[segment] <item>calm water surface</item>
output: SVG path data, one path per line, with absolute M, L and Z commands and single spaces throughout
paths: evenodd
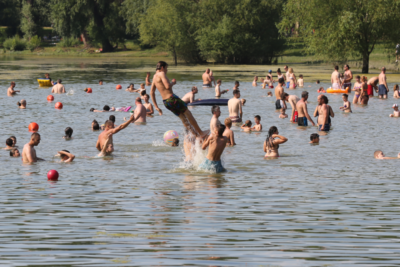
M 47 161 L 23 166 L 20 159 L 10 158 L 7 151 L 1 152 L 0 187 L 0 266 L 236 266 L 400 266 L 400 213 L 398 160 L 379 161 L 373 158 L 373 152 L 379 148 L 388 156 L 396 156 L 400 149 L 397 144 L 399 119 L 389 117 L 392 105 L 400 101 L 392 99 L 392 91 L 389 100 L 371 99 L 368 107 L 354 106 L 352 114 L 344 114 L 338 110 L 342 104 L 341 95 L 327 95 L 336 114 L 333 120 L 333 130 L 321 138 L 319 146 L 308 145 L 310 134 L 318 131 L 313 127 L 301 129 L 287 119 L 279 119 L 274 107 L 274 99 L 266 97 L 268 90 L 252 87 L 248 74 L 216 72 L 214 77 L 223 79 L 222 89 L 231 89 L 235 79 L 241 80 L 242 97 L 248 100 L 244 109 L 244 119 L 254 120 L 255 115 L 261 115 L 264 133 L 243 133 L 238 127 L 233 128 L 238 146 L 226 149 L 222 159 L 228 173 L 214 174 L 199 171 L 184 164 L 182 147 L 172 148 L 163 144 L 162 137 L 165 131 L 173 129 L 183 134 L 181 121 L 162 106 L 159 93 L 157 97 L 165 114 L 148 119 L 147 125 L 132 125 L 114 136 L 115 154 L 107 159 L 92 158 L 98 153 L 95 146 L 99 132 L 92 132 L 89 125 L 95 119 L 103 123 L 111 113 L 89 113 L 91 107 L 100 109 L 106 104 L 117 107 L 133 104 L 137 94 L 115 89 L 115 84 L 122 84 L 124 89 L 132 82 L 138 85 L 144 81 L 146 71 L 154 70 L 155 63 L 142 60 L 118 62 L 93 62 L 89 59 L 63 61 L 58 59 L 30 61 L 3 59 L 0 64 L 2 74 L 0 102 L 1 142 L 15 134 L 20 151 L 29 140 L 28 124 L 33 121 L 39 123 L 42 140 L 36 150 L 38 155 Z M 214 98 L 214 89 L 201 89 L 201 72 L 176 72 L 172 66 L 168 75 L 179 80 L 173 91 L 181 97 L 194 85 L 200 87 L 198 98 Z M 52 88 L 39 88 L 35 80 L 50 71 L 52 79 L 62 78 L 67 91 L 74 90 L 72 95 L 56 95 L 55 100 L 64 103 L 64 110 L 54 110 L 54 103 L 45 101 Z M 263 144 L 270 126 L 276 126 L 289 141 L 280 147 L 281 158 L 275 160 L 264 160 Z M 197 107 L 191 109 L 202 128 L 207 129 L 211 118 L 211 107 Z M 72 164 L 61 164 L 54 154 L 66 148 L 77 156 Z M 304 86 L 310 93 L 309 113 L 315 109 L 318 85 L 309 82 Z M 20 96 L 6 97 L 6 90 L 11 79 L 16 81 Z M 47 182 L 46 173 L 51 169 L 57 169 L 60 174 L 59 182 Z M 66 127 L 73 127 L 73 139 L 69 141 L 62 139 Z M 27 100 L 28 110 L 19 110 L 15 103 L 23 98 Z M 128 113 L 114 113 L 118 126 Z M 227 107 L 222 107 L 221 122 L 228 116 Z M 94 92 L 88 95 L 82 90 L 90 86 Z M 96 85 L 99 78 L 105 81 L 103 86 Z M 289 92 L 300 96 L 302 89 Z

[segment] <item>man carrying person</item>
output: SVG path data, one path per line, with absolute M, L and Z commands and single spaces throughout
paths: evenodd
M 57 84 L 53 86 L 51 93 L 57 94 L 61 94 L 65 93 L 65 89 L 64 85 L 61 84 L 62 80 L 60 79 L 58 79 L 57 82 Z
M 22 155 L 22 159 L 23 163 L 33 163 L 38 161 L 42 161 L 43 159 L 37 157 L 35 148 L 34 148 L 36 145 L 37 147 L 40 142 L 40 134 L 36 132 L 32 134 L 31 137 L 30 141 L 28 143 L 24 145 Z
M 234 97 L 229 100 L 228 103 L 229 116 L 232 121 L 232 123 L 241 123 L 242 121 L 243 112 L 242 111 L 242 103 L 240 99 L 240 92 L 237 88 L 237 90 L 233 90 L 233 95 Z
M 298 101 L 296 105 L 296 109 L 298 113 L 298 126 L 308 126 L 308 121 L 310 121 L 314 127 L 315 125 L 315 124 L 309 115 L 306 102 L 308 98 L 308 94 L 310 94 L 306 91 L 303 91 L 301 96 L 303 97 Z
M 284 100 L 288 102 L 291 106 L 292 110 L 290 118 L 290 122 L 297 122 L 298 114 L 296 107 L 297 103 L 300 99 L 300 98 L 295 95 L 290 95 L 286 93 L 284 93 Z
M 348 64 L 344 65 L 344 67 L 345 72 L 344 73 L 343 89 L 349 88 L 351 91 L 352 86 L 351 82 L 353 78 L 353 75 Z
M 340 67 L 336 66 L 334 68 L 333 74 L 332 72 L 331 79 L 332 89 L 339 89 L 341 88 L 340 77 L 339 68 Z
M 381 72 L 379 76 L 379 83 L 378 92 L 380 100 L 382 98 L 386 99 L 389 91 L 389 89 L 387 85 L 386 76 L 385 71 L 386 73 L 386 68 L 384 67 L 382 67 Z
M 18 91 L 18 93 L 21 91 L 17 90 L 14 90 L 14 89 L 16 85 L 17 84 L 13 81 L 12 81 L 9 88 L 8 88 L 7 92 L 7 96 L 14 96 Z
M 203 82 L 203 87 L 207 88 L 211 88 L 212 86 L 212 79 L 210 74 L 210 70 L 208 67 L 205 72 L 205 74 L 204 72 L 202 76 Z
M 184 97 L 182 99 L 186 104 L 195 102 L 200 100 L 202 99 L 195 100 L 195 94 L 199 93 L 198 92 L 198 88 L 195 86 L 193 86 L 191 90 L 191 91 L 184 95 Z
M 151 88 L 151 97 L 155 108 L 162 116 L 162 112 L 158 105 L 155 96 L 155 91 L 157 88 L 163 98 L 163 102 L 166 108 L 168 109 L 180 118 L 185 127 L 195 135 L 203 137 L 209 132 L 205 131 L 202 131 L 199 126 L 192 114 L 188 109 L 186 103 L 173 93 L 172 88 L 176 83 L 174 78 L 170 84 L 168 77 L 166 75 L 168 66 L 166 62 L 162 61 L 159 61 L 156 67 L 156 72 L 153 78 L 153 82 Z
M 277 110 L 282 109 L 282 108 L 286 110 L 287 109 L 286 104 L 284 100 L 284 90 L 282 86 L 284 85 L 284 80 L 283 78 L 279 78 L 278 83 L 279 84 L 275 87 L 275 91 L 276 103 L 275 102 L 276 108 Z

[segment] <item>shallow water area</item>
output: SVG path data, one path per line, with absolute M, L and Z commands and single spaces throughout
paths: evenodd
M 400 102 L 392 97 L 393 83 L 389 84 L 389 100 L 370 99 L 369 106 L 352 105 L 353 113 L 345 114 L 338 109 L 343 103 L 341 94 L 327 95 L 335 113 L 332 130 L 326 135 L 320 135 L 320 145 L 309 145 L 309 135 L 318 132 L 316 127 L 299 127 L 285 119 L 279 119 L 275 107 L 275 98 L 266 97 L 269 90 L 251 86 L 251 76 L 238 76 L 242 98 L 246 99 L 243 119 L 254 121 L 254 115 L 261 115 L 262 133 L 246 133 L 233 126 L 237 146 L 226 148 L 222 158 L 226 173 L 216 174 L 197 170 L 194 165 L 184 163 L 182 122 L 163 106 L 160 94 L 155 94 L 164 115 L 148 118 L 146 125 L 131 125 L 114 136 L 115 151 L 113 157 L 97 158 L 96 142 L 99 132 L 91 132 L 91 123 L 95 118 L 101 125 L 111 115 L 116 115 L 116 124 L 120 125 L 131 114 L 122 112 L 104 113 L 90 113 L 90 108 L 133 106 L 138 94 L 126 92 L 125 88 L 132 82 L 138 88 L 148 70 L 154 72 L 156 61 L 134 60 L 103 62 L 89 59 L 32 61 L 3 59 L 0 63 L 2 72 L 0 104 L 1 135 L 3 142 L 11 135 L 15 135 L 20 152 L 29 139 L 28 124 L 38 122 L 42 141 L 36 149 L 38 156 L 47 161 L 23 166 L 21 159 L 11 158 L 4 149 L 0 154 L 3 166 L 0 170 L 0 224 L 2 228 L 0 235 L 0 265 L 5 266 L 175 266 L 183 265 L 206 266 L 400 266 L 399 231 L 400 206 L 399 195 L 398 160 L 377 160 L 372 156 L 375 150 L 383 150 L 386 156 L 397 156 L 400 149 L 396 144 L 399 118 L 389 118 L 394 103 Z M 167 76 L 178 79 L 173 91 L 181 98 L 194 85 L 199 88 L 198 99 L 214 98 L 214 88 L 202 89 L 201 72 L 190 72 L 190 66 L 183 72 L 171 66 Z M 270 126 L 277 126 L 281 134 L 290 140 L 279 148 L 280 159 L 264 160 L 263 144 Z M 40 88 L 35 80 L 47 72 L 55 79 L 61 78 L 69 95 L 55 95 L 55 102 L 46 102 L 52 88 Z M 326 83 L 318 85 L 306 79 L 305 87 L 287 91 L 300 97 L 302 90 L 310 91 L 308 113 L 312 114 L 317 104 L 317 89 L 321 86 L 328 88 Z M 201 128 L 208 129 L 211 117 L 211 107 L 190 107 Z M 231 89 L 224 97 L 231 97 L 236 72 L 214 72 L 215 79 L 222 79 L 221 89 Z M 179 148 L 167 146 L 162 141 L 163 133 L 174 129 L 181 135 Z M 77 156 L 73 163 L 61 163 L 54 155 L 61 149 L 67 149 Z M 12 78 L 21 94 L 7 98 L 6 91 Z M 57 169 L 61 176 L 57 182 L 47 182 L 46 173 L 52 169 Z M 66 127 L 74 128 L 73 138 L 67 141 L 62 138 Z M 22 99 L 27 100 L 27 110 L 20 110 L 16 103 Z M 221 122 L 229 115 L 227 107 L 221 107 Z M 53 109 L 56 102 L 63 102 L 63 110 Z M 92 95 L 82 91 L 87 87 L 94 89 Z M 204 159 L 204 154 L 199 154 L 196 163 Z M 122 84 L 122 90 L 115 90 L 116 84 Z M 103 86 L 98 85 L 99 78 L 105 81 Z M 265 71 L 259 71 L 258 76 L 265 76 Z

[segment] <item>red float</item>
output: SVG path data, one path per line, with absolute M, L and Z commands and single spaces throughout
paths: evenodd
M 55 108 L 58 109 L 62 109 L 63 108 L 63 104 L 61 102 L 57 102 L 55 105 Z
M 28 128 L 30 132 L 37 132 L 39 129 L 39 125 L 37 123 L 33 122 L 29 124 Z
M 55 170 L 50 170 L 47 174 L 47 176 L 48 180 L 57 181 L 59 177 L 59 173 Z
M 116 87 L 117 91 L 118 90 L 122 89 L 122 87 L 119 83 Z
M 54 100 L 54 96 L 50 95 L 48 95 L 47 100 L 50 102 Z

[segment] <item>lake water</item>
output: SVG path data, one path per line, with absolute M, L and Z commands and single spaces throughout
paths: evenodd
M 169 129 L 184 134 L 180 120 L 165 108 L 158 92 L 156 97 L 165 115 L 148 119 L 147 125 L 132 125 L 114 136 L 115 155 L 107 159 L 92 158 L 98 153 L 95 146 L 99 132 L 90 131 L 91 122 L 95 119 L 104 124 L 110 113 L 89 113 L 91 107 L 100 109 L 106 104 L 117 107 L 133 104 L 137 94 L 115 89 L 116 84 L 121 84 L 124 90 L 132 81 L 136 86 L 144 81 L 146 71 L 155 71 L 155 61 L 137 60 L 104 62 L 88 59 L 61 60 L 57 59 L 18 60 L 6 58 L 0 61 L 2 94 L 0 98 L 1 140 L 3 144 L 10 135 L 16 135 L 20 151 L 29 140 L 28 124 L 33 121 L 39 124 L 42 141 L 36 149 L 38 155 L 47 161 L 24 166 L 19 158 L 10 158 L 7 151 L 1 152 L 0 187 L 0 240 L 1 266 L 283 266 L 400 266 L 400 239 L 399 160 L 375 160 L 372 153 L 379 148 L 388 156 L 396 156 L 400 149 L 397 145 L 399 118 L 389 118 L 394 103 L 400 104 L 389 92 L 389 100 L 371 99 L 368 106 L 353 106 L 353 114 L 344 114 L 338 110 L 342 104 L 341 95 L 327 95 L 335 113 L 332 131 L 322 137 L 318 146 L 308 145 L 310 133 L 317 133 L 315 126 L 301 129 L 287 119 L 278 119 L 273 98 L 266 98 L 268 90 L 251 87 L 251 74 L 216 71 L 214 77 L 223 79 L 222 89 L 232 89 L 235 78 L 241 81 L 241 95 L 247 100 L 243 118 L 254 121 L 254 115 L 260 115 L 264 131 L 260 133 L 244 133 L 237 127 L 233 128 L 237 146 L 227 148 L 223 155 L 223 163 L 228 172 L 221 174 L 202 172 L 185 164 L 182 146 L 176 148 L 163 145 L 162 136 Z M 171 66 L 168 76 L 179 80 L 173 91 L 181 97 L 194 85 L 199 87 L 198 98 L 214 98 L 214 89 L 201 89 L 201 71 L 190 72 L 190 66 L 181 71 Z M 277 126 L 281 134 L 290 140 L 279 149 L 281 157 L 275 160 L 264 160 L 263 144 L 270 126 Z M 45 101 L 52 88 L 39 88 L 36 80 L 46 72 L 50 72 L 53 79 L 62 78 L 67 91 L 73 90 L 73 95 L 56 95 L 53 103 Z M 197 107 L 190 109 L 202 128 L 207 129 L 211 118 L 211 107 Z M 54 155 L 61 149 L 67 149 L 77 156 L 73 163 L 63 165 Z M 306 80 L 305 89 L 310 92 L 309 113 L 315 110 L 318 86 Z M 21 93 L 15 97 L 6 97 L 6 90 L 11 80 L 15 80 Z M 46 175 L 50 169 L 56 169 L 60 174 L 59 182 L 48 182 Z M 62 137 L 67 126 L 74 129 L 73 140 L 65 141 Z M 115 112 L 116 124 L 121 124 L 128 113 Z M 19 110 L 16 103 L 23 98 L 27 100 L 27 110 Z M 63 110 L 54 110 L 54 104 L 57 100 L 64 104 Z M 227 107 L 222 107 L 221 122 L 228 116 Z M 288 92 L 300 96 L 302 88 Z M 87 87 L 94 89 L 91 95 L 82 90 Z M 103 87 L 96 84 L 100 78 L 104 80 Z M 264 76 L 266 71 L 260 71 L 258 76 Z

